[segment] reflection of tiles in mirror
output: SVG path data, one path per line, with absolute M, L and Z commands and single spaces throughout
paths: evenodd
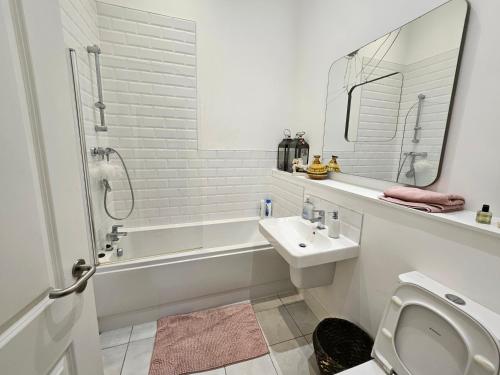
M 349 141 L 362 142 L 385 142 L 399 143 L 397 139 L 398 133 L 398 120 L 400 116 L 400 106 L 403 90 L 403 75 L 401 72 L 405 70 L 405 65 L 381 61 L 377 61 L 364 57 L 363 64 L 366 68 L 363 76 L 363 80 L 372 79 L 377 79 L 358 86 L 353 92 L 360 90 L 358 102 L 353 104 L 350 111 L 349 134 L 353 128 L 353 137 L 349 136 Z
M 439 165 L 446 126 L 459 49 L 453 49 L 401 67 L 401 71 L 405 74 L 401 99 L 396 136 L 392 140 L 369 142 L 354 142 L 352 151 L 340 151 L 324 149 L 323 156 L 326 161 L 334 154 L 338 155 L 341 168 L 344 173 L 390 181 L 396 181 L 400 167 L 399 182 L 409 184 L 423 186 L 430 184 L 435 179 Z M 366 139 L 379 133 L 372 132 L 387 132 L 383 119 L 380 114 L 390 115 L 391 111 L 378 108 L 373 109 L 369 107 L 391 98 L 386 87 L 382 85 L 372 85 L 361 93 L 360 120 L 357 135 L 358 139 Z M 420 117 L 418 135 L 419 143 L 413 143 L 417 116 L 418 98 L 419 93 L 426 93 Z M 415 174 L 408 173 L 411 169 L 411 158 L 404 159 L 404 152 L 427 152 L 427 158 L 417 158 L 414 165 Z M 394 63 L 376 62 L 371 65 L 378 65 L 376 74 L 387 74 L 389 67 L 394 68 Z

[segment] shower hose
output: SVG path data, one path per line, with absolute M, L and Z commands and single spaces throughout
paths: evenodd
M 111 214 L 108 208 L 107 200 L 108 194 L 111 190 L 111 187 L 108 180 L 106 179 L 103 180 L 105 186 L 104 199 L 104 208 L 106 213 L 111 219 L 118 220 L 124 220 L 128 218 L 132 214 L 135 204 L 135 200 L 134 193 L 129 174 L 128 170 L 124 161 L 122 157 L 119 152 L 112 148 L 105 148 L 105 153 L 108 163 L 109 161 L 109 155 L 112 153 L 116 154 L 120 161 L 122 165 L 125 172 L 127 178 L 131 196 L 132 203 L 129 212 L 123 217 L 117 217 Z

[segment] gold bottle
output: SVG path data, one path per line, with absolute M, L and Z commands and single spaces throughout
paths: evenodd
M 332 172 L 337 173 L 341 172 L 340 165 L 339 165 L 337 160 L 339 156 L 333 155 L 332 154 L 332 158 L 329 162 L 327 168 L 328 172 Z

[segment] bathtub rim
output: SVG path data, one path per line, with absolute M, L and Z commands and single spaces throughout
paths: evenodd
M 139 232 L 143 232 L 170 229 L 176 229 L 190 227 L 201 227 L 217 225 L 232 223 L 241 222 L 258 221 L 262 219 L 258 216 L 252 216 L 250 217 L 235 218 L 229 219 L 224 219 L 205 221 L 191 222 L 187 223 L 171 224 L 165 224 L 150 226 L 127 227 L 127 225 L 121 229 L 129 233 Z
M 104 263 L 97 266 L 96 276 L 111 273 L 144 269 L 182 262 L 192 261 L 218 257 L 245 253 L 250 252 L 270 250 L 275 250 L 268 241 L 259 241 L 255 242 L 250 242 L 218 247 L 197 249 L 185 251 L 181 251 L 174 253 L 156 255 L 115 262 Z

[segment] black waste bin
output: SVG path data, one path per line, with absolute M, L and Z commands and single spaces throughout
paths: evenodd
M 318 366 L 322 375 L 329 375 L 338 373 L 371 360 L 371 353 L 373 345 L 373 340 L 369 335 L 356 325 L 344 319 L 332 318 L 328 318 L 321 321 L 316 328 L 313 334 L 313 343 Z

